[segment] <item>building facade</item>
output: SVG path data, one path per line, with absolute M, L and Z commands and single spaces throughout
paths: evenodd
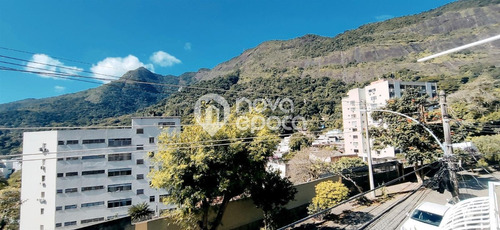
M 421 94 L 426 94 L 431 98 L 437 97 L 437 87 L 436 83 L 424 82 L 407 82 L 396 80 L 389 80 L 386 79 L 373 82 L 369 85 L 363 88 L 356 88 L 349 91 L 346 97 L 342 99 L 342 105 L 345 153 L 350 154 L 356 154 L 361 157 L 366 161 L 368 149 L 368 141 L 365 137 L 365 122 L 368 121 L 368 126 L 374 126 L 379 125 L 371 119 L 371 111 L 366 118 L 364 109 L 368 107 L 368 110 L 380 108 L 386 105 L 387 100 L 401 97 L 405 90 L 409 88 L 417 88 Z M 388 147 L 378 151 L 371 150 L 371 155 L 374 162 L 384 162 L 395 158 L 395 149 L 392 147 Z
M 88 226 L 103 221 L 126 216 L 129 207 L 138 203 L 147 202 L 157 215 L 161 210 L 170 208 L 161 203 L 161 198 L 168 195 L 167 191 L 154 189 L 149 186 L 148 172 L 150 171 L 150 158 L 157 149 L 158 136 L 162 131 L 169 132 L 176 132 L 180 130 L 180 119 L 176 117 L 144 117 L 142 118 L 132 118 L 132 126 L 128 128 L 112 129 L 66 130 L 35 132 L 25 132 L 23 142 L 23 162 L 21 196 L 23 202 L 21 206 L 20 229 L 24 230 L 73 229 Z

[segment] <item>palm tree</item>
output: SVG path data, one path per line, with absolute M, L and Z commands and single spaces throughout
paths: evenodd
M 151 216 L 154 212 L 154 211 L 150 209 L 148 204 L 145 202 L 131 206 L 128 210 L 128 213 L 133 221 L 136 222 L 144 220 Z

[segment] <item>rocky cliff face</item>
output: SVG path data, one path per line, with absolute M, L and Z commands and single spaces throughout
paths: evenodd
M 499 65 L 498 60 L 500 52 L 500 40 L 425 63 L 416 63 L 417 59 L 435 53 L 495 35 L 500 31 L 500 1 L 473 1 L 469 0 L 452 3 L 437 9 L 415 15 L 391 19 L 387 21 L 365 25 L 355 30 L 345 32 L 333 38 L 309 35 L 286 41 L 268 41 L 254 48 L 247 50 L 239 56 L 218 65 L 210 71 L 198 72 L 195 78 L 204 80 L 211 79 L 238 71 L 243 79 L 256 76 L 265 77 L 294 76 L 330 77 L 343 80 L 347 82 L 370 80 L 385 74 L 403 69 L 408 69 L 424 75 L 453 75 L 459 71 L 460 67 L 480 63 L 484 65 Z

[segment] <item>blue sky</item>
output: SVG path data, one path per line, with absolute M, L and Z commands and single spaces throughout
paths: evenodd
M 250 1 L 228 0 L 129 1 L 131 0 L 113 1 L 96 0 L 46 1 L 4 0 L 0 9 L 0 48 L 0 55 L 19 59 L 36 61 L 38 63 L 14 62 L 52 71 L 55 67 L 43 64 L 69 67 L 66 69 L 56 68 L 55 71 L 91 76 L 101 76 L 96 74 L 120 75 L 128 69 L 144 66 L 159 74 L 165 75 L 169 74 L 178 75 L 188 71 L 196 71 L 200 68 L 210 68 L 268 40 L 285 40 L 309 34 L 315 34 L 332 37 L 346 30 L 354 29 L 364 24 L 401 16 L 419 13 L 452 2 L 451 0 L 422 0 L 418 1 L 402 0 L 360 0 L 340 1 L 324 0 L 302 1 L 254 0 Z M 31 74 L 0 70 L 0 103 L 4 103 L 29 98 L 42 98 L 75 92 L 98 86 L 97 84 L 58 79 Z M 0 62 L 0 66 L 22 69 L 26 68 Z M 0 61 L 9 62 L 14 60 L 0 56 Z M 27 52 L 17 52 L 9 49 L 21 50 Z

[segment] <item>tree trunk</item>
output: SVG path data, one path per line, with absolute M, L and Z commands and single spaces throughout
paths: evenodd
M 271 215 L 269 211 L 265 212 L 264 213 L 264 228 L 265 230 L 269 230 L 271 229 L 270 226 L 271 223 L 270 222 Z
M 214 220 L 211 225 L 212 225 L 210 229 L 212 230 L 216 230 L 219 225 L 220 225 L 223 215 L 228 204 L 231 198 L 229 195 L 225 195 L 221 204 L 218 210 L 216 218 Z
M 357 184 L 354 180 L 349 177 L 345 176 L 342 174 L 340 174 L 343 179 L 344 177 L 344 179 L 349 181 L 354 184 L 354 185 L 357 189 L 359 193 L 362 193 L 363 192 L 362 188 L 358 185 Z
M 414 166 L 415 173 L 417 180 L 418 184 L 422 184 L 423 182 L 422 174 L 420 170 L 418 170 L 419 166 L 418 163 L 415 163 Z
M 202 211 L 203 209 L 202 219 L 199 224 L 201 229 L 204 230 L 208 230 L 208 218 L 209 214 L 210 206 L 209 202 L 207 200 L 203 200 L 202 203 Z

